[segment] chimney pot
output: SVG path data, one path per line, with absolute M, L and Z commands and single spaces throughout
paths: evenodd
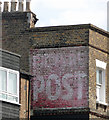
M 16 11 L 16 8 L 17 4 L 16 0 L 12 0 L 11 3 L 11 11 Z
M 2 12 L 2 2 L 0 0 L 0 12 Z
M 26 11 L 31 11 L 30 8 L 30 4 L 31 0 L 26 0 Z
M 4 3 L 4 12 L 9 12 L 9 3 L 10 2 L 6 1 Z
M 24 8 L 24 2 L 23 4 L 24 0 L 19 0 L 19 4 L 18 11 L 19 11 L 23 12 Z

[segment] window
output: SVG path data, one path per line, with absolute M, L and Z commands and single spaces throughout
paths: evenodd
M 0 99 L 3 100 L 15 103 L 19 103 L 19 73 L 20 72 L 16 71 L 9 69 L 1 67 L 0 68 Z
M 105 77 L 106 67 L 106 63 L 99 60 L 96 60 L 96 92 L 97 102 L 105 103 Z
M 98 85 L 102 85 L 102 81 L 103 77 L 102 79 L 103 75 L 103 70 L 98 68 L 97 67 L 96 74 L 96 82 Z

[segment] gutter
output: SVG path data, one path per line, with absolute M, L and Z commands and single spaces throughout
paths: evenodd
M 30 84 L 31 82 L 30 81 L 31 77 L 29 77 L 29 83 L 28 96 L 28 120 L 29 120 L 29 117 L 30 113 L 29 115 L 30 111 Z

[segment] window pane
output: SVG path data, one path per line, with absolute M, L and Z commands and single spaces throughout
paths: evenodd
M 6 71 L 2 70 L 0 70 L 0 90 L 5 91 L 6 91 L 7 87 L 6 89 L 7 84 L 7 80 L 5 79 L 7 79 L 7 75 Z
M 97 84 L 102 84 L 102 70 L 96 70 L 96 80 Z
M 7 95 L 3 93 L 2 96 L 3 99 L 7 99 Z
M 17 75 L 13 73 L 9 73 L 9 77 L 8 86 L 8 92 L 13 94 L 17 94 Z
M 102 70 L 99 70 L 99 83 L 102 84 Z

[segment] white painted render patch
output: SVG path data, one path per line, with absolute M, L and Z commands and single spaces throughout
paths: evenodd
M 104 62 L 97 59 L 96 60 L 96 67 L 103 68 L 101 69 L 106 69 L 106 67 L 107 63 Z

